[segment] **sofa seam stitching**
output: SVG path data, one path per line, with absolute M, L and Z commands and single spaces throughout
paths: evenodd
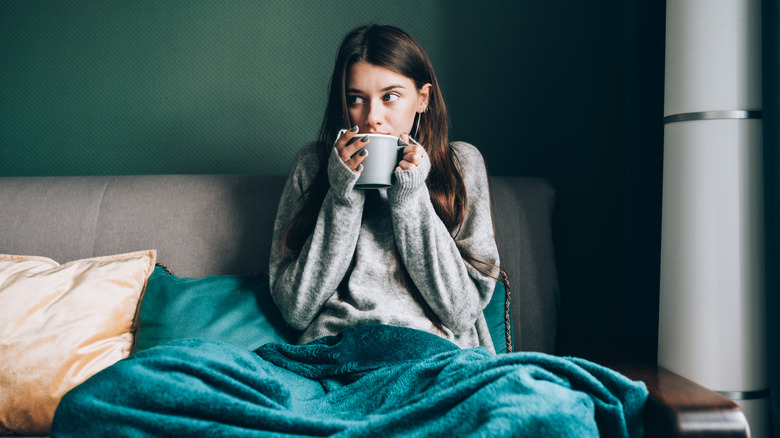
M 106 192 L 108 187 L 113 180 L 114 179 L 109 177 L 104 184 L 97 207 L 92 226 L 92 238 L 91 249 L 92 257 L 96 257 L 96 249 L 95 247 L 97 238 L 98 226 L 102 212 L 102 208 L 104 201 Z

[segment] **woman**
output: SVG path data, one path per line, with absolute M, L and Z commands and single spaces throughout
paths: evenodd
M 304 148 L 298 155 L 283 194 L 276 220 L 270 270 L 272 294 L 288 324 L 302 331 L 299 345 L 269 343 L 251 352 L 221 342 L 193 339 L 175 341 L 137 353 L 97 374 L 65 395 L 57 409 L 52 428 L 53 437 L 110 436 L 218 436 L 241 437 L 288 436 L 390 437 L 427 436 L 642 436 L 641 420 L 646 390 L 594 364 L 535 354 L 494 355 L 479 345 L 493 349 L 482 313 L 495 284 L 498 258 L 493 232 L 485 168 L 481 156 L 471 144 L 447 142 L 446 111 L 432 67 L 419 45 L 404 31 L 383 25 L 354 29 L 342 43 L 331 84 L 330 97 L 318 144 Z M 404 146 L 392 188 L 362 191 L 354 187 L 362 169 L 365 142 L 354 138 L 363 131 L 397 135 Z M 337 139 L 338 132 L 345 126 L 353 127 Z
M 346 36 L 340 47 L 330 85 L 329 99 L 318 142 L 303 149 L 297 156 L 281 199 L 275 227 L 270 269 L 272 294 L 288 324 L 303 332 L 300 343 L 340 332 L 346 327 L 367 323 L 378 323 L 413 328 L 438 334 L 462 347 L 493 347 L 482 312 L 489 301 L 497 278 L 498 257 L 492 224 L 486 170 L 480 153 L 467 143 L 449 143 L 446 109 L 431 62 L 419 44 L 407 33 L 395 27 L 374 25 L 357 28 Z M 390 189 L 360 190 L 354 188 L 367 154 L 364 142 L 354 137 L 360 133 L 382 133 L 399 137 L 404 155 L 394 173 L 395 182 Z M 352 127 L 338 139 L 340 129 Z

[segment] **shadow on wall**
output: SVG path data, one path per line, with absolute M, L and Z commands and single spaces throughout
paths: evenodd
M 540 176 L 548 179 L 557 191 L 555 236 L 562 300 L 559 328 L 559 346 L 563 352 L 586 341 L 596 350 L 603 344 L 620 344 L 645 360 L 656 360 L 660 230 L 661 180 L 663 141 L 662 124 L 665 2 L 571 2 L 496 2 L 488 9 L 483 3 L 463 2 L 447 11 L 448 37 L 451 48 L 444 79 L 455 139 L 469 141 L 480 147 L 492 174 Z

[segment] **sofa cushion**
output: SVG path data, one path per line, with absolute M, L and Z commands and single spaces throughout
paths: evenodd
M 0 433 L 45 434 L 49 432 L 55 409 L 64 394 L 99 371 L 128 356 L 132 347 L 138 305 L 155 264 L 156 251 L 150 250 L 71 261 L 62 265 L 45 257 L 0 255 L 0 357 L 3 365 L 0 369 Z
M 169 341 L 188 338 L 201 338 L 227 342 L 245 349 L 253 350 L 269 342 L 295 343 L 300 334 L 285 323 L 270 294 L 268 275 L 229 275 L 188 278 L 174 275 L 161 266 L 157 266 L 149 279 L 145 294 L 140 309 L 133 353 L 160 345 Z M 501 353 L 506 351 L 504 304 L 506 293 L 503 283 L 498 282 L 492 298 L 484 312 L 496 352 Z
M 187 338 L 202 338 L 227 342 L 246 349 L 253 350 L 267 342 L 295 342 L 299 334 L 284 322 L 270 294 L 268 275 L 227 275 L 198 278 L 179 277 L 168 273 L 164 268 L 157 266 L 150 278 L 146 293 L 140 308 L 139 323 L 133 353 L 173 340 Z

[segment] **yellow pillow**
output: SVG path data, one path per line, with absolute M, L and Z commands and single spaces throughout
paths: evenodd
M 133 342 L 137 312 L 147 281 L 155 266 L 156 250 L 138 252 L 73 261 L 62 265 L 44 257 L 0 255 L 0 434 L 48 434 L 56 407 L 64 394 L 99 371 L 128 356 Z

